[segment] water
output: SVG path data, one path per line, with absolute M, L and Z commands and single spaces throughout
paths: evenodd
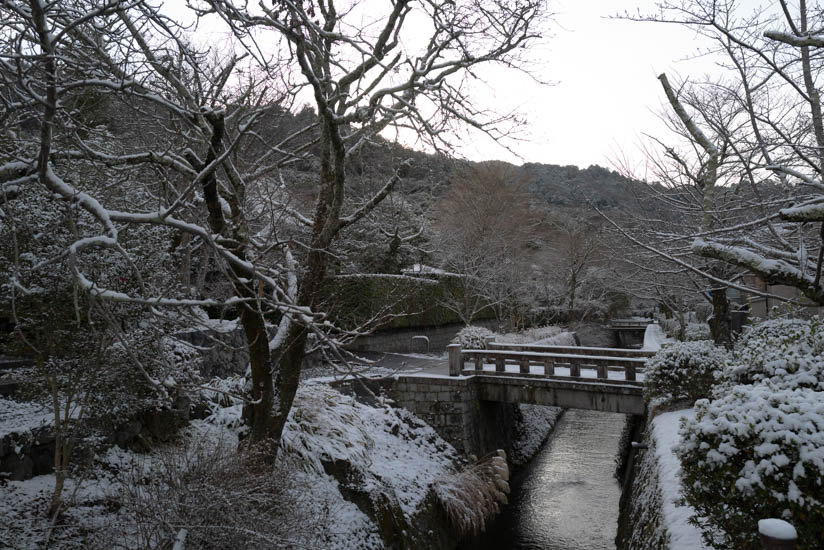
M 466 550 L 589 550 L 614 549 L 617 526 L 620 485 L 614 476 L 616 455 L 625 419 L 624 415 L 578 410 L 568 410 L 558 423 L 551 438 L 529 465 L 511 480 L 510 503 L 480 539 Z

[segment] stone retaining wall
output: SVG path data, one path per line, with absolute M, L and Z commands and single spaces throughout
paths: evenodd
M 410 377 L 404 376 L 395 381 L 392 391 L 392 396 L 398 406 L 402 406 L 418 416 L 434 428 L 442 437 L 453 445 L 459 452 L 481 456 L 499 449 L 510 449 L 513 441 L 515 421 L 517 417 L 517 405 L 482 401 L 478 400 L 477 387 L 470 378 L 442 378 Z
M 651 434 L 651 425 L 649 421 L 642 440 L 648 445 L 647 449 L 633 451 L 636 455 L 629 481 L 623 488 L 619 516 L 618 534 L 616 538 L 616 547 L 620 550 L 669 550 L 668 533 L 661 514 L 662 496 L 659 486 L 658 467 L 655 449 L 655 441 Z

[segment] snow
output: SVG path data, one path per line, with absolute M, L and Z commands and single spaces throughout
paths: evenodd
M 20 402 L 0 397 L 0 438 L 10 434 L 27 432 L 43 426 L 52 425 L 54 421 L 53 413 L 51 408 L 43 405 L 31 402 Z
M 758 521 L 759 534 L 779 540 L 797 540 L 797 533 L 795 528 L 789 523 L 783 520 L 775 518 L 766 518 Z
M 783 260 L 769 259 L 744 248 L 736 246 L 729 246 L 697 238 L 692 243 L 691 250 L 695 255 L 716 258 L 743 267 L 747 267 L 759 275 L 776 278 L 780 278 L 791 281 L 800 281 L 805 283 L 812 284 L 815 277 L 807 275 Z M 736 288 L 736 285 L 730 285 L 731 288 Z
M 543 406 L 526 404 L 518 404 L 523 420 L 518 423 L 517 429 L 518 437 L 513 443 L 511 461 L 516 467 L 525 464 L 535 455 L 551 433 L 557 421 L 563 413 L 563 409 L 558 407 Z
M 407 274 L 447 274 L 447 272 L 441 269 L 426 265 L 416 263 L 409 268 L 401 269 L 402 273 Z
M 324 474 L 323 463 L 344 460 L 363 475 L 362 489 L 371 492 L 385 492 L 389 487 L 397 497 L 401 508 L 407 516 L 412 516 L 425 498 L 431 484 L 438 477 L 451 471 L 457 459 L 457 453 L 450 445 L 441 439 L 433 429 L 403 409 L 369 407 L 322 384 L 310 382 L 300 387 L 282 439 L 283 449 L 289 454 L 299 458 L 317 474 Z
M 797 221 L 820 221 L 824 215 L 824 203 L 815 203 L 806 205 L 781 209 L 779 212 L 782 218 Z
M 99 528 L 114 518 L 105 505 L 106 498 L 114 491 L 113 475 L 101 469 L 94 472 L 96 477 L 80 480 L 70 478 L 66 480 L 63 496 L 73 504 L 65 510 L 63 523 L 53 533 L 50 545 L 43 545 L 49 526 L 47 514 L 55 484 L 55 476 L 51 474 L 37 476 L 25 481 L 6 481 L 0 488 L 0 547 L 20 549 L 51 548 L 74 548 L 83 547 L 78 544 L 84 530 Z M 8 541 L 13 546 L 5 546 Z
M 643 350 L 653 351 L 657 351 L 661 349 L 662 345 L 666 343 L 668 339 L 666 337 L 661 328 L 658 324 L 649 324 L 646 328 L 644 336 Z
M 678 428 L 682 418 L 695 419 L 695 412 L 691 409 L 659 414 L 652 422 L 656 456 L 659 469 L 659 484 L 662 495 L 662 517 L 669 535 L 669 550 L 697 550 L 708 549 L 703 540 L 699 529 L 689 523 L 689 519 L 694 513 L 694 508 L 681 504 L 680 462 L 672 450 L 679 442 Z

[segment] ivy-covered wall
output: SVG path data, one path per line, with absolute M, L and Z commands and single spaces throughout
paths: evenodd
M 463 288 L 457 275 L 441 275 L 436 278 L 424 278 L 399 275 L 369 274 L 365 275 L 339 275 L 328 279 L 323 291 L 324 306 L 333 322 L 344 328 L 351 329 L 374 318 L 380 319 L 376 328 L 385 329 L 412 328 L 460 323 L 461 319 L 455 312 L 444 306 L 445 302 L 462 296 Z M 489 319 L 494 317 L 493 308 L 487 308 L 474 319 Z

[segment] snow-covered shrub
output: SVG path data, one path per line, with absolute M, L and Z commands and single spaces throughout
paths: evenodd
M 747 329 L 735 348 L 735 363 L 725 372 L 725 378 L 730 385 L 763 382 L 769 380 L 775 387 L 790 388 L 805 387 L 824 392 L 824 327 L 818 316 L 809 320 L 793 319 L 779 319 L 766 321 Z
M 446 512 L 451 524 L 459 536 L 464 537 L 476 536 L 485 530 L 486 522 L 495 517 L 500 511 L 500 506 L 507 503 L 509 471 L 505 453 L 500 450 L 484 458 L 462 471 L 445 474 L 438 478 L 433 486 L 436 497 Z
M 710 326 L 706 323 L 699 323 L 689 322 L 685 328 L 685 341 L 692 341 L 711 340 Z
M 707 541 L 715 548 L 760 548 L 756 526 L 759 519 L 777 517 L 790 521 L 799 532 L 798 550 L 819 548 L 824 534 L 824 392 L 803 388 L 780 388 L 769 382 L 763 384 L 734 386 L 723 396 L 713 401 L 701 400 L 696 402 L 696 420 L 683 422 L 680 432 L 682 443 L 675 449 L 682 463 L 682 479 L 686 500 L 696 511 L 699 524 Z
M 450 343 L 460 345 L 462 349 L 486 349 L 486 338 L 496 337 L 495 333 L 483 327 L 471 326 L 467 326 L 460 330 Z
M 668 402 L 680 400 L 688 400 L 693 401 L 710 396 L 711 389 L 717 382 L 726 364 L 730 359 L 729 353 L 723 348 L 718 347 L 709 341 L 700 341 L 696 342 L 679 342 L 663 348 L 646 362 L 644 389 L 646 399 Z

